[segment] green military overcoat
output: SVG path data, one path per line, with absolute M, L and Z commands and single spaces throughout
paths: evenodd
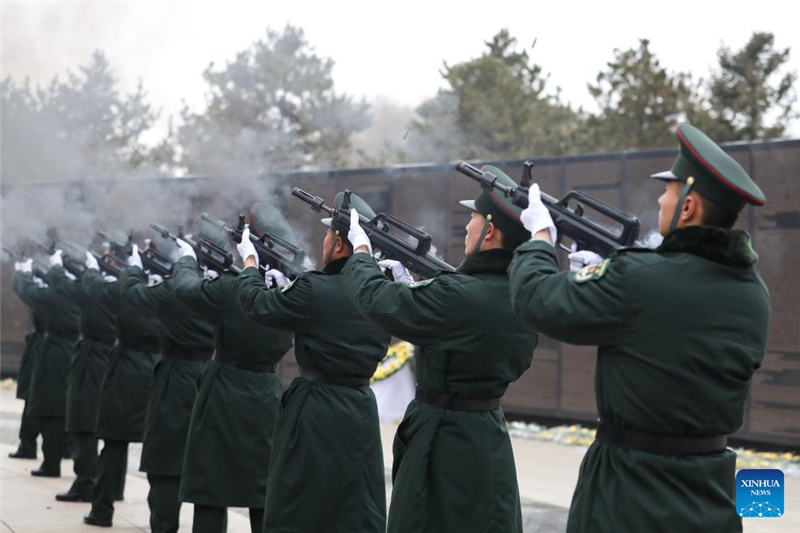
M 19 399 L 27 399 L 29 394 L 30 384 L 42 342 L 44 338 L 46 330 L 46 326 L 40 312 L 37 313 L 32 307 L 30 313 L 32 330 L 25 337 L 25 344 L 21 358 L 18 375 L 16 397 Z
M 90 298 L 83 280 L 74 281 L 68 278 L 62 267 L 51 271 L 49 284 L 58 292 L 79 305 L 80 309 L 80 330 L 81 338 L 76 344 L 73 350 L 67 388 L 66 431 L 94 433 L 96 428 L 98 405 L 102 381 L 107 369 L 109 355 L 116 338 L 115 318 L 108 308 L 98 304 Z
M 175 476 L 181 475 L 187 436 L 194 402 L 203 372 L 213 352 L 213 325 L 195 311 L 181 302 L 174 293 L 174 280 L 169 277 L 159 284 L 148 287 L 148 277 L 140 267 L 128 267 L 123 271 L 120 282 L 124 300 L 142 311 L 156 317 L 161 321 L 163 328 L 163 357 L 156 365 L 153 387 L 147 406 L 140 470 L 149 474 Z
M 468 256 L 455 272 L 443 272 L 431 279 L 408 285 L 388 281 L 369 254 L 355 254 L 346 265 L 342 276 L 346 292 L 365 316 L 393 335 L 417 345 L 417 381 L 420 388 L 431 392 L 467 398 L 485 400 L 502 397 L 510 383 L 516 380 L 530 367 L 538 335 L 514 315 L 509 298 L 509 284 L 506 272 L 513 253 L 505 249 L 484 251 Z M 512 447 L 502 409 L 474 412 L 448 410 L 415 400 L 409 405 L 394 441 L 393 487 L 388 526 L 390 532 L 508 533 L 522 531 L 520 500 Z
M 161 356 L 160 344 L 161 326 L 158 320 L 147 316 L 122 298 L 119 281 L 107 282 L 98 270 L 90 269 L 83 274 L 82 281 L 90 298 L 97 304 L 106 307 L 116 318 L 116 343 L 109 354 L 109 363 L 102 381 L 97 416 L 96 433 L 99 438 L 132 442 L 142 442 L 146 407 L 152 387 L 154 369 Z
M 222 272 L 215 280 L 204 280 L 193 257 L 183 257 L 174 265 L 173 276 L 175 293 L 184 304 L 202 314 L 214 323 L 215 358 L 206 370 L 193 410 L 183 467 L 180 492 L 182 501 L 211 506 L 264 508 L 274 430 L 277 422 L 282 391 L 280 380 L 273 370 L 267 373 L 257 367 L 275 365 L 292 346 L 292 333 L 257 324 L 244 316 L 234 291 L 237 275 L 230 271 Z
M 385 478 L 377 408 L 374 394 L 368 386 L 356 387 L 326 384 L 297 377 L 282 397 L 282 409 L 276 430 L 269 475 L 265 513 L 265 532 L 384 532 L 386 516 Z M 328 263 L 323 272 L 306 272 L 282 289 L 268 289 L 256 268 L 246 268 L 239 277 L 236 290 L 243 310 L 254 321 L 295 333 L 295 355 L 299 365 L 330 374 L 369 379 L 386 353 L 390 336 L 364 319 L 347 298 L 342 287 L 340 273 L 346 258 Z
M 80 309 L 78 305 L 51 287 L 41 288 L 36 285 L 31 274 L 16 271 L 12 279 L 14 292 L 30 307 L 42 310 L 47 332 L 42 342 L 35 366 L 32 373 L 27 407 L 29 415 L 35 417 L 65 417 L 67 384 L 73 350 L 79 334 Z M 63 267 L 56 266 L 50 269 L 50 275 Z
M 671 232 L 658 249 L 623 249 L 599 264 L 574 273 L 558 271 L 553 246 L 543 241 L 532 241 L 519 247 L 510 269 L 512 302 L 518 315 L 545 334 L 567 343 L 599 345 L 594 392 L 601 421 L 619 428 L 675 437 L 696 437 L 733 434 L 742 424 L 752 377 L 764 358 L 770 308 L 768 291 L 754 267 L 757 257 L 745 231 L 691 226 Z M 594 442 L 584 457 L 569 514 L 568 532 L 741 532 L 741 521 L 735 506 L 735 454 L 731 449 L 705 455 L 660 455 Z

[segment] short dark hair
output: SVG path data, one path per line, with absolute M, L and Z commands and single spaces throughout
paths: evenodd
M 334 239 L 340 238 L 345 246 L 349 251 L 350 255 L 354 254 L 354 249 L 347 237 L 347 233 L 342 233 L 341 231 L 337 234 L 337 230 L 332 227 L 329 227 L 329 231 L 331 231 Z
M 701 195 L 703 206 L 703 215 L 701 223 L 706 226 L 720 227 L 726 229 L 732 229 L 738 218 L 739 213 L 731 212 L 720 207 L 720 206 Z
M 509 249 L 513 251 L 520 245 L 527 241 L 529 239 L 524 239 L 512 236 L 501 230 L 500 232 L 501 236 L 501 247 Z

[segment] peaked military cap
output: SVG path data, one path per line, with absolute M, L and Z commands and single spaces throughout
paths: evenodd
M 260 236 L 268 232 L 288 242 L 293 245 L 297 245 L 297 240 L 293 231 L 289 223 L 281 213 L 279 209 L 270 203 L 264 202 L 258 202 L 252 206 L 249 212 L 249 219 L 251 230 L 255 235 Z
M 663 180 L 676 180 L 686 183 L 689 178 L 693 178 L 693 187 L 698 193 L 724 210 L 737 213 L 748 203 L 760 206 L 767 202 L 763 193 L 738 162 L 725 152 L 713 141 L 701 131 L 688 123 L 682 123 L 677 126 L 676 131 L 680 145 L 680 150 L 671 170 L 653 174 L 652 177 Z
M 366 201 L 355 193 L 350 193 L 350 207 L 355 208 L 360 215 L 372 220 L 376 215 L 375 211 L 372 209 Z M 340 232 L 340 236 L 346 240 L 347 233 L 349 232 L 349 225 L 346 227 L 333 227 L 332 222 L 332 218 L 328 217 L 321 219 L 321 223 L 324 225 Z M 341 209 L 344 203 L 345 192 L 341 191 L 335 196 L 334 203 L 334 208 L 337 210 Z
M 193 225 L 194 239 L 196 241 L 207 240 L 229 252 L 232 252 L 232 249 L 228 233 L 218 226 L 206 220 L 201 217 L 197 217 L 194 221 Z
M 488 219 L 490 218 L 492 223 L 505 234 L 518 240 L 530 240 L 530 232 L 524 228 L 520 219 L 522 209 L 513 204 L 510 198 L 493 191 L 491 192 L 483 190 L 477 199 L 460 201 L 461 205 L 471 210 L 479 213 Z M 500 169 L 494 166 L 486 165 L 481 168 L 485 172 L 497 176 L 499 183 L 507 186 L 516 188 L 518 184 Z
M 172 240 L 163 236 L 157 231 L 153 230 L 150 245 L 161 254 L 169 258 L 172 262 L 176 262 L 181 257 L 176 243 Z

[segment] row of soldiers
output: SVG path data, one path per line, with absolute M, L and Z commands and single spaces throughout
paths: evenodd
M 740 166 L 698 129 L 684 123 L 676 129 L 681 149 L 671 170 L 654 175 L 666 183 L 659 204 L 659 232 L 666 238 L 657 249 L 623 248 L 605 259 L 585 250 L 570 253 L 572 272 L 559 272 L 554 246 L 559 228 L 533 185 L 525 210 L 489 190 L 462 204 L 472 212 L 465 236 L 465 259 L 456 270 L 418 281 L 398 261 L 377 261 L 359 216 L 375 216 L 364 200 L 352 196 L 349 227 L 324 218 L 323 269 L 294 276 L 261 264 L 246 228 L 236 247 L 245 268 L 210 274 L 199 267 L 195 248 L 183 240 L 150 243 L 176 260 L 170 276 L 150 284 L 135 244 L 120 279 L 104 279 L 90 254 L 81 280 L 67 280 L 57 250 L 44 289 L 33 281 L 30 260 L 16 264 L 14 290 L 44 321 L 46 334 L 40 347 L 26 413 L 41 417 L 45 459 L 39 474 L 57 475 L 63 429 L 78 433 L 79 451 L 104 441 L 86 523 L 110 527 L 129 442 L 144 441 L 140 469 L 148 474 L 152 532 L 177 531 L 180 502 L 194 503 L 194 531 L 225 531 L 227 507 L 249 507 L 252 531 L 289 532 L 420 532 L 522 532 L 520 501 L 512 448 L 500 402 L 507 388 L 530 367 L 539 331 L 564 342 L 599 345 L 596 386 L 600 422 L 596 440 L 585 456 L 569 515 L 568 532 L 741 531 L 734 498 L 735 453 L 726 448 L 726 437 L 741 425 L 751 377 L 764 358 L 769 312 L 768 292 L 753 266 L 757 258 L 746 232 L 732 228 L 744 204 L 763 205 L 765 196 Z M 394 436 L 391 499 L 387 517 L 383 459 L 375 398 L 368 384 L 393 335 L 417 345 L 417 392 Z M 249 214 L 253 232 L 274 231 L 291 240 L 288 223 L 268 207 L 256 206 Z M 283 393 L 274 367 L 293 344 L 300 372 Z M 96 411 L 94 427 L 76 424 L 84 397 Z M 231 248 L 227 237 L 199 224 L 196 235 Z M 78 464 L 76 482 L 68 493 L 87 498 Z M 45 391 L 53 395 L 52 412 L 37 405 Z M 487 168 L 508 187 L 515 183 L 498 168 Z

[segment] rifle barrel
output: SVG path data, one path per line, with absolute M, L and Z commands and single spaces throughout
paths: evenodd
M 322 210 L 326 211 L 328 214 L 333 215 L 335 211 L 333 208 L 325 205 L 324 201 L 321 197 L 315 196 L 295 186 L 292 190 L 292 195 L 311 205 L 312 209 L 318 212 Z

